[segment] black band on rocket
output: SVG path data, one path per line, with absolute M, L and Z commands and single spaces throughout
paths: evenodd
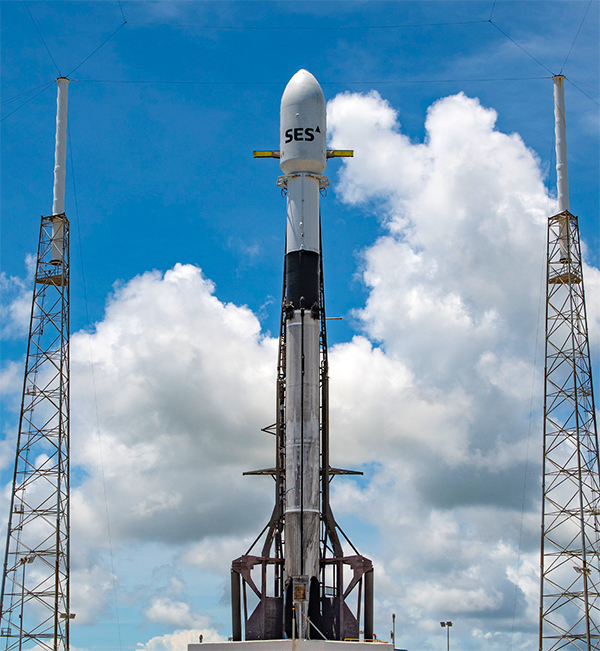
M 286 302 L 293 305 L 295 309 L 305 308 L 310 310 L 314 304 L 319 302 L 319 253 L 312 251 L 299 250 L 286 253 Z

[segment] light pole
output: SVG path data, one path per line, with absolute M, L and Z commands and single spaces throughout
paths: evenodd
M 451 621 L 441 621 L 440 624 L 442 628 L 446 628 L 447 636 L 447 651 L 450 651 L 449 638 L 449 634 L 450 628 L 453 625 Z
M 395 637 L 395 627 L 396 615 L 394 612 L 392 615 L 392 628 L 391 635 L 393 646 L 393 650 L 395 651 L 396 648 L 395 643 L 396 642 Z

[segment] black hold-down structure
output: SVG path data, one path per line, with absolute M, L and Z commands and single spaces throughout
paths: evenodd
M 361 555 L 336 522 L 330 506 L 330 481 L 337 475 L 361 475 L 361 472 L 331 467 L 329 455 L 329 386 L 328 357 L 322 255 L 319 255 L 319 298 L 318 303 L 320 326 L 320 512 L 320 578 L 317 592 L 315 585 L 309 588 L 309 636 L 314 639 L 339 640 L 359 640 L 360 633 L 364 631 L 364 641 L 373 640 L 373 565 L 371 560 Z M 247 475 L 271 475 L 275 481 L 275 503 L 270 520 L 244 555 L 234 560 L 231 567 L 232 633 L 234 641 L 279 639 L 295 637 L 292 627 L 292 600 L 289 593 L 292 586 L 284 585 L 285 533 L 284 503 L 286 492 L 285 470 L 286 348 L 286 313 L 288 302 L 287 271 L 284 267 L 280 325 L 277 379 L 277 405 L 276 422 L 262 430 L 276 437 L 276 467 L 243 473 Z M 353 554 L 345 555 L 341 539 L 345 539 Z

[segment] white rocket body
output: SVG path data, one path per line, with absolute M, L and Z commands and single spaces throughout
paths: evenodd
M 320 320 L 319 305 L 320 283 L 320 235 L 319 178 L 326 168 L 326 107 L 324 95 L 314 76 L 305 70 L 299 70 L 288 83 L 281 100 L 280 165 L 287 179 L 286 298 L 287 311 L 286 332 L 286 469 L 285 532 L 285 580 L 288 585 L 301 576 L 308 582 L 307 588 L 319 578 L 320 474 Z M 295 603 L 298 637 L 308 637 L 306 626 L 308 603 Z

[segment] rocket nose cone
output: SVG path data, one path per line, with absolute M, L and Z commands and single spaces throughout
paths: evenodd
M 286 87 L 282 97 L 281 104 L 282 108 L 291 104 L 297 104 L 307 101 L 325 105 L 325 100 L 323 92 L 317 80 L 308 70 L 301 69 L 291 78 Z
M 301 69 L 291 79 L 286 87 L 281 100 L 280 127 L 280 167 L 285 174 L 300 172 L 322 174 L 326 166 L 326 104 L 323 92 L 315 77 L 307 70 Z

